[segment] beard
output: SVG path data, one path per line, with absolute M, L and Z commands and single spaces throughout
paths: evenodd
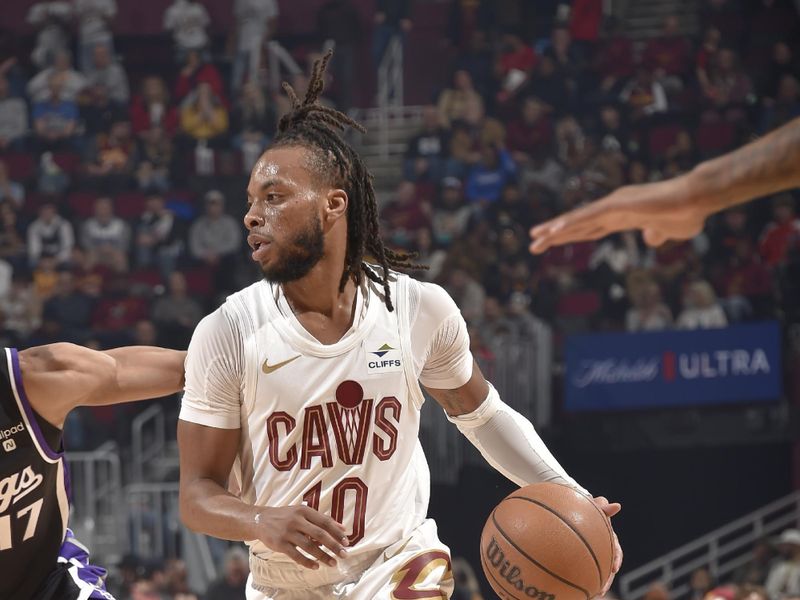
M 294 235 L 292 239 L 288 241 L 286 245 L 281 247 L 275 265 L 262 268 L 263 277 L 270 283 L 287 283 L 301 278 L 308 274 L 313 267 L 320 261 L 324 254 L 324 236 L 320 219 L 318 214 L 313 213 L 312 218 L 305 228 Z

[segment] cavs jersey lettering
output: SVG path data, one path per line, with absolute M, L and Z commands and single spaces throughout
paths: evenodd
M 298 323 L 279 287 L 262 281 L 237 293 L 198 326 L 189 349 L 186 390 L 180 419 L 214 427 L 241 429 L 241 444 L 233 471 L 244 502 L 262 506 L 296 505 L 303 502 L 343 523 L 348 534 L 351 555 L 383 549 L 406 536 L 425 519 L 429 496 L 429 471 L 418 437 L 423 396 L 418 382 L 431 387 L 452 389 L 467 382 L 473 367 L 462 317 L 452 299 L 438 286 L 420 283 L 403 275 L 393 274 L 390 287 L 396 311 L 387 310 L 381 288 L 368 281 L 359 288 L 353 326 L 336 344 L 322 345 Z M 255 539 L 249 543 L 252 552 L 264 560 L 292 562 Z
M 27 399 L 22 384 L 17 350 L 5 348 L 0 363 L 0 564 L 2 568 L 0 579 L 0 599 L 32 599 L 37 589 L 56 565 L 67 525 L 68 499 L 63 455 L 51 449 L 60 447 L 60 432 L 40 419 L 34 412 Z

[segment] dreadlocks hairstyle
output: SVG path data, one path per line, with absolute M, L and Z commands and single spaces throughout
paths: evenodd
M 280 119 L 273 147 L 296 145 L 304 146 L 314 152 L 314 161 L 334 185 L 340 186 L 347 194 L 350 201 L 347 210 L 348 235 L 344 269 L 340 283 L 341 292 L 349 278 L 360 284 L 362 275 L 383 286 L 388 311 L 393 311 L 389 285 L 389 268 L 424 270 L 428 266 L 415 264 L 416 254 L 396 252 L 385 247 L 380 236 L 377 205 L 371 175 L 356 152 L 341 136 L 347 126 L 365 134 L 366 128 L 341 112 L 320 104 L 318 100 L 324 88 L 324 73 L 333 51 L 328 50 L 322 58 L 315 60 L 305 96 L 301 102 L 292 86 L 284 81 L 283 86 L 291 102 L 292 109 Z M 368 253 L 380 264 L 382 274 L 363 260 Z

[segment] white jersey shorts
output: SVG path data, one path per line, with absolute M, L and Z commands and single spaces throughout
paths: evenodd
M 317 570 L 304 569 L 295 564 L 279 563 L 275 561 L 263 561 L 251 556 L 251 567 L 260 583 L 256 583 L 252 573 L 248 581 L 246 596 L 247 600 L 398 600 L 412 597 L 419 600 L 448 600 L 453 593 L 454 585 L 449 548 L 439 540 L 435 522 L 428 518 L 414 530 L 410 536 L 380 551 L 371 553 L 360 560 L 356 559 L 347 569 L 342 579 L 330 582 L 331 577 L 336 575 L 335 570 L 322 566 Z

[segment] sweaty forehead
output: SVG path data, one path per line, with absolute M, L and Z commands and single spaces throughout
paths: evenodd
M 281 146 L 268 149 L 258 160 L 252 170 L 249 188 L 254 191 L 266 182 L 272 180 L 284 180 L 301 187 L 321 185 L 326 178 L 326 166 L 317 152 L 299 145 L 294 146 Z

